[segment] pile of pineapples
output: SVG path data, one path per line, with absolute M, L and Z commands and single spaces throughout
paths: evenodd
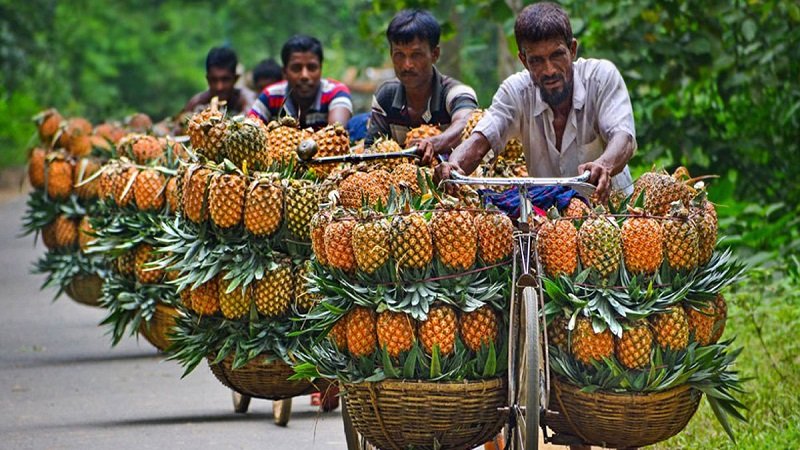
M 85 298 L 93 291 L 99 292 L 100 279 L 106 275 L 106 265 L 102 258 L 85 253 L 92 238 L 89 217 L 95 213 L 99 187 L 96 178 L 96 174 L 113 147 L 125 132 L 119 124 L 105 123 L 93 127 L 89 121 L 80 117 L 65 119 L 54 109 L 47 109 L 33 118 L 38 128 L 39 143 L 30 153 L 28 168 L 29 181 L 32 187 L 23 221 L 23 229 L 26 234 L 41 235 L 48 252 L 35 263 L 34 272 L 46 274 L 47 278 L 43 286 L 58 288 L 57 297 L 63 292 L 82 298 L 83 303 L 94 303 L 95 299 Z M 79 286 L 87 284 L 94 287 L 88 290 Z
M 505 332 L 507 321 L 506 305 L 513 228 L 510 219 L 499 212 L 479 209 L 467 198 L 452 198 L 436 190 L 430 181 L 429 169 L 391 160 L 385 163 L 354 167 L 342 172 L 331 202 L 315 215 L 311 225 L 311 238 L 315 257 L 312 265 L 311 294 L 318 297 L 318 303 L 305 317 L 303 332 L 330 339 L 313 339 L 317 345 L 306 347 L 301 357 L 306 363 L 297 367 L 298 376 L 337 378 L 348 383 L 395 378 L 435 380 L 439 381 L 490 378 L 501 375 L 505 369 Z
M 729 252 L 716 249 L 718 239 L 717 218 L 714 204 L 708 200 L 703 182 L 693 183 L 683 169 L 673 175 L 649 171 L 637 179 L 632 197 L 613 201 L 609 213 L 602 207 L 592 210 L 575 197 L 562 214 L 551 210 L 546 220 L 538 224 L 537 249 L 543 270 L 551 361 L 551 366 L 561 379 L 581 387 L 618 392 L 643 392 L 662 391 L 687 383 L 705 392 L 717 411 L 739 417 L 742 406 L 731 394 L 740 389 L 738 379 L 730 367 L 737 352 L 729 351 L 730 341 L 720 342 L 727 316 L 727 306 L 721 291 L 743 277 L 744 268 Z
M 523 147 L 520 139 L 515 137 L 509 140 L 500 152 L 490 152 L 482 163 L 472 175 L 476 177 L 527 177 L 528 174 L 523 155 Z M 477 124 L 483 117 L 484 111 L 480 109 L 475 109 L 469 117 L 462 132 L 462 141 L 468 139 Z
M 174 215 L 176 208 L 177 181 L 175 177 L 180 157 L 187 157 L 177 144 L 150 135 L 130 133 L 117 142 L 112 158 L 98 171 L 94 181 L 98 183 L 99 202 L 96 213 L 90 220 L 94 240 L 88 251 L 102 256 L 110 262 L 111 269 L 105 280 L 101 304 L 108 312 L 102 323 L 108 326 L 113 346 L 125 336 L 138 334 L 146 327 L 155 327 L 153 320 L 158 305 L 172 309 L 178 300 L 175 287 L 167 283 L 171 275 L 154 264 L 160 257 L 155 251 L 162 233 L 160 221 Z

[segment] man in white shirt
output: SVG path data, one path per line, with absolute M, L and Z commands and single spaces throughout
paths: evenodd
M 604 60 L 575 58 L 577 47 L 566 12 L 555 4 L 544 2 L 527 6 L 516 19 L 515 36 L 519 50 L 518 55 L 526 70 L 513 75 L 504 81 L 495 95 L 491 106 L 466 140 L 454 150 L 448 162 L 437 167 L 436 179 L 446 179 L 453 170 L 466 174 L 472 173 L 491 149 L 503 149 L 507 140 L 519 136 L 523 145 L 528 173 L 535 177 L 569 177 L 590 171 L 590 182 L 596 185 L 598 198 L 602 201 L 608 198 L 611 189 L 632 193 L 632 179 L 627 164 L 636 149 L 634 119 L 629 96 L 622 76 L 611 62 Z

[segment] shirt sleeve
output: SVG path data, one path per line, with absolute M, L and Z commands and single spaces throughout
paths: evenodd
M 599 85 L 597 102 L 598 108 L 598 121 L 599 131 L 605 142 L 609 141 L 613 135 L 619 132 L 628 133 L 632 138 L 636 149 L 636 139 L 634 117 L 630 98 L 623 78 L 615 66 L 610 61 L 604 61 L 597 73 Z
M 266 124 L 270 121 L 271 115 L 269 111 L 268 105 L 269 101 L 267 94 L 265 92 L 261 92 L 253 104 L 248 114 L 249 117 L 257 118 Z
M 334 92 L 333 97 L 329 104 L 328 109 L 331 110 L 337 108 L 345 108 L 352 113 L 353 109 L 351 95 L 349 88 L 345 85 L 341 83 L 337 83 Z
M 464 84 L 459 83 L 448 91 L 445 99 L 447 111 L 451 115 L 461 109 L 477 109 L 478 105 L 477 96 L 474 90 L 470 87 Z
M 513 131 L 519 128 L 520 107 L 519 102 L 523 96 L 522 91 L 525 87 L 518 79 L 518 75 L 512 75 L 503 82 L 493 97 L 492 104 L 475 127 L 473 133 L 479 132 L 484 135 L 489 142 L 492 149 L 503 149 L 506 142 L 517 134 Z
M 390 131 L 386 113 L 377 100 L 377 96 L 373 96 L 370 118 L 368 122 L 366 138 L 365 139 L 365 145 L 368 146 L 372 145 L 380 136 L 389 135 Z

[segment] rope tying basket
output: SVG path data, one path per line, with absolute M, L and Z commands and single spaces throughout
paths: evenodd
M 411 447 L 421 450 L 426 449 L 456 450 L 473 448 L 494 438 L 505 423 L 506 414 L 497 410 L 506 405 L 507 391 L 505 378 L 495 378 L 490 380 L 451 382 L 431 382 L 408 380 L 388 380 L 345 385 L 344 398 L 355 429 L 372 444 L 382 449 L 402 450 Z
M 156 306 L 155 311 L 149 322 L 141 322 L 139 329 L 139 333 L 145 337 L 145 339 L 158 349 L 163 351 L 171 345 L 171 341 L 168 337 L 168 334 L 175 325 L 175 321 L 178 314 L 177 308 L 159 303 Z
M 279 360 L 268 362 L 266 356 L 260 356 L 240 368 L 233 370 L 233 356 L 229 355 L 220 364 L 213 364 L 214 356 L 210 355 L 208 359 L 209 366 L 216 377 L 222 384 L 241 394 L 263 399 L 278 400 L 309 394 L 318 390 L 324 391 L 327 387 L 327 381 L 323 387 L 318 381 L 316 386 L 307 380 L 289 381 L 288 378 L 294 374 L 294 370 L 284 362 Z
M 100 306 L 100 299 L 102 296 L 102 288 L 103 280 L 96 274 L 75 275 L 63 291 L 76 302 L 90 306 Z
M 549 409 L 559 412 L 557 419 L 551 421 L 548 415 L 547 425 L 557 433 L 579 436 L 587 444 L 613 448 L 642 447 L 668 439 L 683 430 L 696 411 L 702 396 L 702 392 L 685 385 L 664 392 L 636 393 L 583 392 L 577 387 L 554 377 Z

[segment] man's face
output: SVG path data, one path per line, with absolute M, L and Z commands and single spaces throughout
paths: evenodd
M 297 52 L 291 54 L 287 64 L 283 70 L 285 79 L 286 79 L 294 97 L 298 99 L 302 99 L 306 100 L 315 98 L 320 85 L 321 77 L 321 64 L 317 55 L 311 52 Z
M 575 38 L 569 46 L 561 39 L 550 39 L 536 42 L 523 42 L 518 55 L 521 61 L 528 71 L 534 84 L 539 88 L 543 98 L 549 105 L 555 106 L 571 99 L 573 87 L 573 60 L 577 46 Z
M 230 100 L 234 89 L 234 86 L 238 78 L 236 74 L 225 68 L 215 67 L 211 66 L 208 70 L 206 76 L 210 93 L 212 97 L 216 96 L 221 100 Z
M 433 66 L 438 60 L 440 53 L 440 49 L 438 46 L 432 49 L 428 42 L 416 38 L 408 43 L 391 43 L 390 46 L 391 57 L 395 73 L 398 78 L 406 90 L 413 90 L 423 88 L 431 83 L 431 79 L 433 75 Z

